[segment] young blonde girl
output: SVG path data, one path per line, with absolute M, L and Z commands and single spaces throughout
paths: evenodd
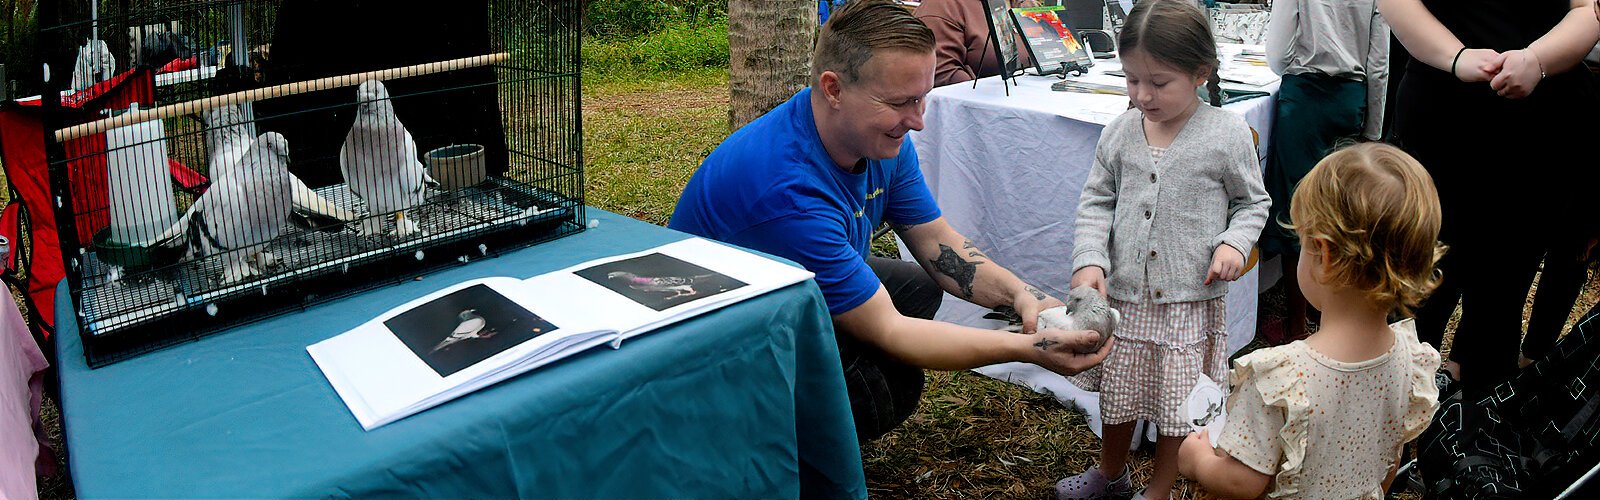
M 1382 498 L 1394 474 L 1403 444 L 1417 437 L 1428 426 L 1439 397 L 1432 378 L 1441 361 L 1437 350 L 1419 341 L 1412 320 L 1387 324 L 1390 312 L 1408 314 L 1439 282 L 1435 267 L 1444 250 L 1436 243 L 1441 224 L 1440 202 L 1430 176 L 1416 160 L 1393 146 L 1369 142 L 1336 151 L 1317 164 L 1298 187 L 1290 209 L 1301 243 L 1298 284 L 1311 305 L 1324 313 L 1320 330 L 1305 340 L 1254 352 L 1237 360 L 1229 378 L 1233 389 L 1226 406 L 1227 421 L 1214 450 L 1204 432 L 1192 435 L 1181 445 L 1180 470 L 1212 493 L 1225 498 L 1256 498 L 1266 493 L 1273 498 Z
M 1218 57 L 1206 14 L 1188 0 L 1146 0 L 1135 5 L 1119 36 L 1119 51 L 1133 108 L 1107 125 L 1098 144 L 1095 163 L 1082 193 L 1075 235 L 1072 287 L 1089 284 L 1108 296 L 1122 315 L 1113 348 L 1103 365 L 1100 398 L 1103 440 L 1100 466 L 1056 483 L 1058 499 L 1127 498 L 1136 494 L 1125 468 L 1135 420 L 1153 421 L 1159 432 L 1154 472 L 1140 498 L 1167 499 L 1177 474 L 1177 451 L 1190 426 L 1184 421 L 1182 402 L 1202 372 L 1219 381 L 1226 370 L 1225 296 L 1228 282 L 1237 279 L 1265 221 L 1270 201 L 1264 189 L 1251 131 L 1240 116 L 1200 103 L 1197 89 L 1207 87 L 1216 106 Z

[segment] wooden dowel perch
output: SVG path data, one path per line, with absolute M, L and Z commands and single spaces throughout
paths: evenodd
M 478 67 L 502 62 L 509 57 L 508 53 L 500 53 L 464 58 L 302 81 L 237 92 L 126 113 L 116 116 L 65 128 L 55 131 L 55 140 L 62 141 L 98 134 L 110 129 L 156 120 L 197 113 L 201 111 L 227 105 L 245 103 L 310 92 L 358 85 L 367 80 L 389 80 Z

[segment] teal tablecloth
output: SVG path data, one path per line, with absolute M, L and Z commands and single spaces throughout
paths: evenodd
M 632 340 L 618 350 L 599 348 L 520 376 L 370 432 L 362 430 L 306 353 L 305 346 L 345 331 L 394 306 L 444 286 L 467 279 L 499 275 L 527 277 L 608 255 L 636 251 L 683 238 L 683 234 L 590 208 L 600 226 L 560 240 L 431 274 L 413 281 L 327 303 L 94 370 L 87 369 L 70 311 L 56 310 L 64 421 L 74 483 L 79 498 L 186 497 L 716 498 L 866 497 L 864 478 L 831 324 L 820 290 L 810 280 Z

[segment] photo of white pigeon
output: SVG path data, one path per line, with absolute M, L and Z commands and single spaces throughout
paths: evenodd
M 406 237 L 418 231 L 417 223 L 407 219 L 405 211 L 423 203 L 426 187 L 431 181 L 418 157 L 417 146 L 412 137 L 397 117 L 385 86 L 375 79 L 361 83 L 357 92 L 358 105 L 355 120 L 340 150 L 339 160 L 342 174 L 351 192 L 365 203 L 368 213 L 359 226 L 359 233 L 364 236 L 380 235 L 386 214 L 394 213 L 397 236 Z
M 235 103 L 201 111 L 199 117 L 205 129 L 205 144 L 209 153 L 209 171 L 213 179 L 229 176 L 239 165 L 253 143 L 246 118 L 240 106 Z M 351 222 L 357 219 L 357 215 L 333 203 L 319 195 L 292 173 L 288 175 L 292 186 L 294 211 L 314 220 L 324 220 L 338 223 Z
M 431 354 L 447 348 L 462 341 L 476 339 L 486 339 L 494 336 L 497 332 L 493 329 L 487 329 L 487 320 L 477 313 L 476 309 L 467 309 L 460 312 L 457 316 L 459 323 L 452 332 L 432 348 L 429 352 Z
M 269 132 L 258 137 L 235 168 L 213 181 L 212 185 L 171 228 L 152 240 L 136 246 L 153 247 L 174 247 L 188 245 L 190 257 L 212 255 L 225 252 L 222 283 L 230 284 L 261 273 L 261 269 L 274 265 L 275 259 L 255 245 L 266 242 L 281 234 L 289 219 L 292 201 L 292 189 L 288 171 L 289 153 L 287 142 L 282 135 Z
M 695 282 L 718 276 L 714 274 L 708 274 L 685 277 L 670 276 L 658 277 L 641 276 L 627 271 L 614 271 L 607 274 L 607 279 L 623 282 L 631 289 L 649 293 L 671 293 L 664 300 L 696 295 L 699 291 L 695 289 Z

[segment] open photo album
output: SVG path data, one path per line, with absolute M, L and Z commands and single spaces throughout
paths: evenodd
M 349 331 L 307 347 L 308 352 L 364 429 L 370 430 L 559 359 L 604 344 L 620 349 L 625 339 L 811 278 L 811 272 L 732 247 L 696 237 L 640 252 L 594 260 L 527 279 L 491 277 L 454 284 L 402 304 Z

